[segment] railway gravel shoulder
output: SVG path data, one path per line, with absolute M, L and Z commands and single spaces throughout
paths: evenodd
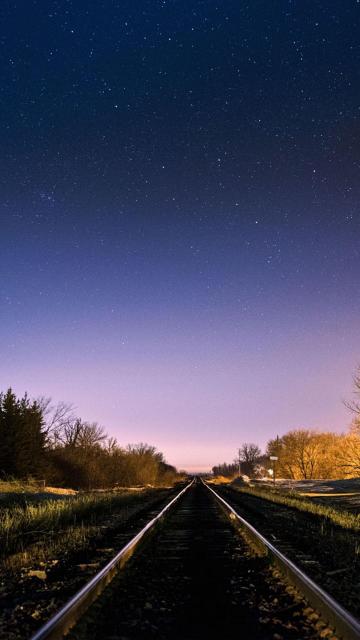
M 299 511 L 291 507 L 276 504 L 256 496 L 249 495 L 227 487 L 216 486 L 216 490 L 224 499 L 229 501 L 239 514 L 253 525 L 281 551 L 301 568 L 314 580 L 355 616 L 360 616 L 360 539 L 358 533 L 343 529 L 321 517 Z
M 126 509 L 125 514 L 120 511 L 104 516 L 94 536 L 87 540 L 83 548 L 54 559 L 50 559 L 42 565 L 28 566 L 23 570 L 11 573 L 4 570 L 0 573 L 0 640 L 22 640 L 30 635 L 44 622 L 49 618 L 111 558 L 119 548 L 123 547 L 148 520 L 161 510 L 178 489 L 160 490 L 157 494 L 147 497 L 144 501 Z

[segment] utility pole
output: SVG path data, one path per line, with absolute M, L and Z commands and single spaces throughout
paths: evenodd
M 278 459 L 278 457 L 276 456 L 270 456 L 270 460 L 272 461 L 273 475 L 273 484 L 275 488 L 276 478 L 276 462 Z

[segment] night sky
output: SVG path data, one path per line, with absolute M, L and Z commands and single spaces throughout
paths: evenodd
M 163 450 L 170 463 L 197 470 L 231 458 L 244 440 L 264 445 L 268 438 L 297 427 L 345 430 L 351 419 L 341 400 L 351 394 L 353 372 L 360 360 L 360 211 L 360 0 L 250 0 L 92 0 L 2 0 L 0 12 L 1 186 L 0 194 L 1 334 L 0 387 L 72 402 L 83 419 L 96 420 L 122 443 L 146 441 Z

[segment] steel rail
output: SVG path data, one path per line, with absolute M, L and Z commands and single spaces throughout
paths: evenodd
M 162 509 L 160 513 L 147 523 L 143 529 L 126 544 L 92 579 L 69 600 L 66 604 L 31 637 L 31 640 L 57 640 L 64 637 L 77 622 L 88 608 L 97 598 L 111 581 L 119 570 L 123 568 L 143 540 L 150 535 L 171 508 L 195 481 L 191 481 Z
M 234 524 L 245 533 L 245 537 L 250 539 L 251 543 L 259 550 L 267 555 L 271 563 L 275 564 L 281 572 L 305 597 L 314 608 L 320 611 L 327 623 L 334 628 L 337 634 L 344 640 L 360 640 L 360 621 L 344 608 L 329 594 L 318 585 L 262 535 L 257 529 L 236 512 L 237 511 L 206 483 L 202 482 L 216 498 Z

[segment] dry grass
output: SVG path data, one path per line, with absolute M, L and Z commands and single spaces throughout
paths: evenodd
M 43 492 L 58 495 L 77 495 L 78 493 L 79 492 L 73 489 L 58 487 L 51 487 L 45 486 Z
M 4 481 L 0 480 L 0 494 L 9 494 L 38 493 L 40 490 L 39 483 L 35 481 L 31 481 L 11 480 Z
M 344 510 L 342 511 L 333 507 L 316 503 L 296 493 L 291 493 L 283 494 L 269 488 L 251 487 L 245 487 L 233 486 L 234 490 L 261 498 L 277 504 L 283 505 L 324 518 L 333 523 L 345 529 L 356 531 L 360 531 L 360 514 L 356 514 L 350 513 Z
M 223 476 L 219 475 L 221 476 L 216 476 L 206 481 L 212 484 L 218 485 L 223 484 L 228 484 L 232 482 L 233 478 L 231 478 Z
M 95 524 L 98 517 L 123 509 L 126 511 L 127 507 L 141 501 L 147 492 L 137 493 L 123 492 L 121 493 L 81 494 L 65 499 L 47 500 L 40 503 L 31 503 L 23 505 L 16 504 L 10 507 L 3 508 L 0 512 L 0 553 L 3 558 L 10 554 L 22 552 L 32 543 L 43 544 L 60 534 L 63 536 L 70 532 L 71 536 L 78 535 L 83 536 L 83 525 L 91 526 Z
M 318 497 L 325 498 L 329 497 L 330 499 L 335 497 L 339 497 L 360 496 L 359 492 L 337 492 L 329 494 L 327 494 L 323 492 L 307 492 L 299 491 L 298 494 L 299 495 L 303 497 Z
M 93 526 L 82 523 L 78 526 L 70 526 L 64 530 L 60 530 L 46 538 L 40 537 L 38 541 L 23 548 L 23 550 L 12 553 L 3 558 L 0 563 L 0 568 L 5 570 L 5 575 L 21 570 L 22 572 L 26 567 L 31 566 L 41 567 L 45 565 L 53 565 L 58 563 L 58 558 L 83 548 L 91 538 L 97 535 L 99 531 L 99 526 Z

